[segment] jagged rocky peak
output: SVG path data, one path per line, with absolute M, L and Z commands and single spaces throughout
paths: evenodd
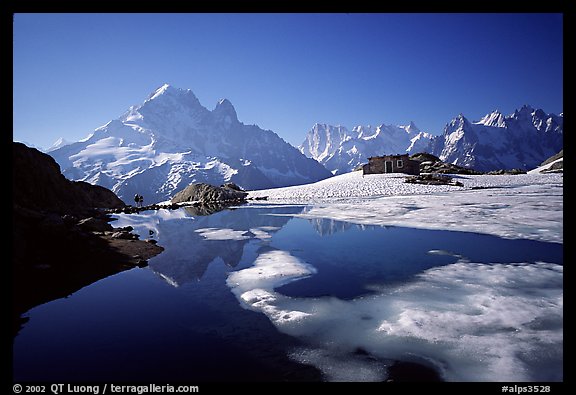
M 559 151 L 563 146 L 562 136 L 563 132 L 562 117 L 552 114 L 547 114 L 542 110 L 534 110 L 530 105 L 524 105 L 505 118 L 498 110 L 488 114 L 479 121 L 472 124 L 467 121 L 462 114 L 446 125 L 444 135 L 437 138 L 430 152 L 440 157 L 443 161 L 484 171 L 515 169 L 529 170 L 535 167 L 547 157 Z
M 324 124 L 315 124 L 308 133 L 305 140 L 299 147 L 304 154 L 318 161 L 334 174 L 339 174 L 352 171 L 360 165 L 367 162 L 368 157 L 381 155 L 385 153 L 392 153 L 397 154 L 413 152 L 424 149 L 432 138 L 429 134 L 421 132 L 414 122 L 410 122 L 407 126 L 388 125 L 383 123 L 375 127 L 371 125 L 358 125 L 349 130 L 343 126 L 335 126 Z
M 446 125 L 444 130 L 444 134 L 449 134 L 454 132 L 458 130 L 462 130 L 469 125 L 470 125 L 470 123 L 465 116 L 461 113 L 458 116 L 453 119 Z
M 544 118 L 548 117 L 548 113 L 547 115 L 542 109 L 536 109 L 533 114 L 534 114 L 535 117 Z
M 420 130 L 413 121 L 410 121 L 409 126 L 408 124 L 405 128 L 406 131 L 410 133 L 417 134 L 421 132 Z
M 517 108 L 515 111 L 512 115 L 513 118 L 518 119 L 522 119 L 520 118 L 526 119 L 530 117 L 534 111 L 534 109 L 529 105 L 525 104 L 518 110 Z
M 222 99 L 218 101 L 213 113 L 217 118 L 225 120 L 227 118 L 234 122 L 238 122 L 237 114 L 235 109 L 231 102 L 227 99 Z
M 501 112 L 497 109 L 492 112 L 484 116 L 478 123 L 478 124 L 482 124 L 487 126 L 504 127 L 506 126 L 505 119 L 505 118 Z

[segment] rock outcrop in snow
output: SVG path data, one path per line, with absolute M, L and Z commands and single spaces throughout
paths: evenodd
M 147 202 L 153 203 L 169 199 L 173 194 L 191 183 L 204 182 L 218 185 L 228 182 L 233 182 L 246 189 L 267 188 L 308 183 L 329 177 L 330 173 L 314 160 L 307 158 L 273 132 L 239 122 L 233 105 L 226 99 L 220 100 L 213 111 L 204 108 L 191 90 L 178 89 L 165 84 L 150 95 L 141 105 L 132 107 L 120 117 L 97 129 L 85 139 L 59 148 L 50 152 L 63 169 L 63 174 L 70 179 L 81 180 L 108 187 L 128 204 L 135 193 L 143 195 Z
M 244 201 L 248 194 L 248 193 L 240 189 L 233 184 L 226 184 L 220 187 L 215 186 L 203 183 L 192 184 L 175 194 L 171 201 L 173 203 L 193 202 L 210 203 L 223 203 Z
M 535 173 L 563 173 L 563 150 L 559 150 L 561 151 L 550 157 L 543 162 L 541 164 L 538 168 L 532 170 L 528 173 L 534 174 Z

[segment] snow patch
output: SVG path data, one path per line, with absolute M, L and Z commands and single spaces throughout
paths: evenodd
M 215 228 L 204 228 L 195 230 L 194 232 L 198 233 L 203 237 L 208 240 L 243 240 L 250 239 L 250 235 L 248 235 L 246 231 L 239 231 L 231 229 Z
M 266 314 L 276 324 L 280 326 L 290 325 L 305 318 L 312 313 L 291 308 L 290 298 L 275 292 L 274 288 L 294 280 L 308 276 L 316 272 L 315 268 L 301 261 L 297 258 L 284 251 L 277 250 L 264 253 L 257 258 L 252 267 L 231 273 L 226 283 L 239 300 L 242 306 Z M 283 308 L 277 308 L 280 303 Z

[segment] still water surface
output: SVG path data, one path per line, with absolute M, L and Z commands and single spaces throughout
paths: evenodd
M 417 333 L 413 318 L 403 327 L 407 332 L 383 331 L 385 324 L 397 329 L 404 318 L 398 311 L 400 301 L 411 312 L 422 294 L 411 291 L 434 276 L 442 278 L 446 291 L 457 281 L 475 282 L 465 271 L 471 268 L 490 268 L 485 278 L 500 270 L 495 278 L 511 282 L 509 288 L 496 287 L 495 297 L 509 296 L 524 302 L 556 303 L 562 292 L 562 274 L 557 267 L 563 263 L 562 245 L 528 240 L 512 240 L 472 233 L 395 227 L 364 226 L 324 219 L 306 219 L 294 217 L 307 209 L 301 206 L 248 207 L 202 216 L 190 209 L 171 212 L 165 210 L 121 217 L 122 225 L 131 224 L 145 238 L 150 231 L 166 251 L 149 261 L 149 267 L 133 269 L 99 281 L 65 298 L 36 307 L 26 314 L 30 319 L 14 340 L 14 381 L 201 381 L 384 380 L 391 360 L 404 359 L 429 364 L 448 379 L 473 379 L 453 368 L 460 360 L 447 350 L 461 346 L 446 340 L 442 352 L 435 350 L 428 334 Z M 313 267 L 315 273 L 276 287 L 275 292 L 302 311 L 319 312 L 311 320 L 313 329 L 294 322 L 285 327 L 275 322 L 274 318 L 243 303 L 231 290 L 227 280 L 231 273 L 252 267 L 257 258 L 271 251 L 279 251 Z M 521 318 L 509 325 L 519 327 L 525 324 L 536 334 L 554 330 L 548 354 L 534 362 L 535 349 L 524 352 L 518 363 L 516 379 L 562 380 L 562 346 L 562 317 L 556 309 L 544 306 L 526 319 Z M 422 310 L 449 311 L 470 319 L 471 293 L 458 289 L 445 299 L 439 298 L 430 308 L 422 297 Z M 373 318 L 375 326 L 358 330 L 357 334 L 342 331 L 329 338 L 329 325 L 355 326 L 345 309 L 328 310 L 335 302 L 354 311 L 362 309 L 361 323 Z M 497 324 L 493 326 L 505 344 L 523 344 L 521 337 L 508 335 Z M 530 284 L 512 284 L 518 270 L 529 271 Z M 451 328 L 457 336 L 468 335 L 470 323 Z M 532 287 L 550 287 L 544 295 L 530 296 Z M 484 373 L 478 373 L 477 379 L 485 380 L 493 366 L 488 364 Z M 473 288 L 482 295 L 488 293 L 477 287 L 492 287 L 484 283 Z M 389 334 L 386 341 L 371 337 Z M 414 338 L 423 343 L 415 349 Z M 355 337 L 367 336 L 365 340 L 350 340 Z M 473 369 L 483 365 L 474 360 Z M 493 350 L 480 349 L 492 356 Z

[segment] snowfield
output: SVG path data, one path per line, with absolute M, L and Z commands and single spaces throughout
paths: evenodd
M 290 187 L 251 191 L 248 197 L 261 197 L 266 196 L 271 200 L 285 200 L 292 203 L 313 202 L 322 202 L 355 198 L 375 197 L 401 195 L 430 194 L 476 188 L 511 187 L 546 183 L 562 184 L 563 180 L 562 174 L 479 175 L 452 175 L 453 178 L 463 183 L 464 187 L 441 185 L 427 185 L 404 183 L 406 175 L 398 173 L 362 175 L 361 170 L 332 177 L 315 183 Z
M 563 174 L 477 175 L 454 175 L 464 186 L 437 186 L 404 183 L 404 174 L 364 175 L 358 171 L 337 176 L 311 184 L 249 192 L 249 198 L 268 196 L 267 203 L 298 204 L 307 204 L 311 206 L 302 217 L 311 218 L 327 218 L 366 225 L 405 226 L 418 228 L 456 230 L 491 234 L 507 238 L 522 238 L 563 243 Z

